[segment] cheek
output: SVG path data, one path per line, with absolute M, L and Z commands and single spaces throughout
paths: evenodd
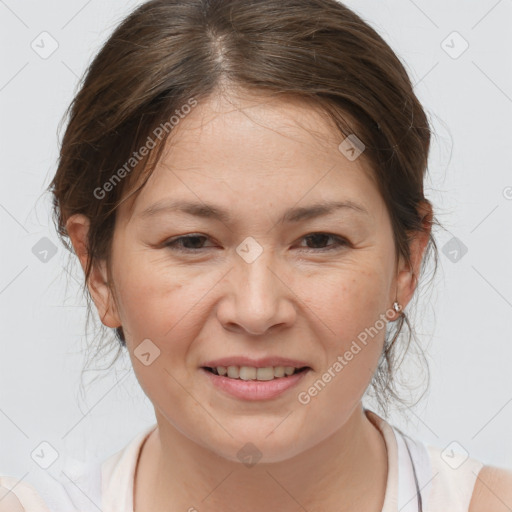
M 319 328 L 316 339 L 322 346 L 325 359 L 323 367 L 319 368 L 314 380 L 308 383 L 309 387 L 304 387 L 298 390 L 298 401 L 308 417 L 315 418 L 315 429 L 322 424 L 324 430 L 321 435 L 326 436 L 331 434 L 344 423 L 361 399 L 373 378 L 382 351 L 387 322 L 384 314 L 387 309 L 385 287 L 380 269 L 375 270 L 361 269 L 355 278 L 352 273 L 350 279 L 339 274 L 339 280 L 326 282 L 321 288 L 323 292 L 316 294 L 310 294 L 307 300 L 311 308 L 316 307 L 315 313 L 319 320 L 315 322 Z
M 180 271 L 165 265 L 162 259 L 149 258 L 145 251 L 131 253 L 126 251 L 122 258 L 117 259 L 115 268 L 114 277 L 116 285 L 120 319 L 127 337 L 132 336 L 133 345 L 145 338 L 160 337 L 162 333 L 168 331 L 177 320 L 184 307 L 181 290 L 185 283 L 180 276 Z
M 140 267 L 141 271 L 128 273 L 122 281 L 120 304 L 120 316 L 126 336 L 126 342 L 135 375 L 144 392 L 156 407 L 170 402 L 179 410 L 187 405 L 186 394 L 178 383 L 185 382 L 188 377 L 185 363 L 191 340 L 196 338 L 200 322 L 194 320 L 194 305 L 197 301 L 187 292 L 185 284 L 167 274 L 154 270 L 156 269 Z M 144 361 L 144 353 L 149 354 Z
M 189 378 L 190 366 L 189 355 L 193 352 L 194 342 L 198 337 L 203 326 L 208 312 L 205 298 L 218 281 L 218 275 L 206 275 L 200 271 L 193 273 L 171 266 L 162 259 L 146 258 L 142 257 L 138 261 L 126 259 L 124 265 L 119 265 L 117 274 L 120 319 L 126 336 L 126 342 L 137 377 L 145 391 L 155 391 L 161 381 L 172 380 L 171 375 L 180 381 Z M 142 348 L 141 342 L 148 339 L 157 347 L 148 344 L 158 356 L 147 368 L 137 357 Z
M 383 269 L 377 264 L 336 273 L 332 273 L 329 279 L 309 291 L 305 302 L 314 315 L 308 314 L 309 318 L 315 318 L 315 338 L 322 348 L 324 354 L 322 367 L 319 371 L 318 395 L 314 395 L 316 389 L 307 395 L 316 403 L 323 403 L 326 408 L 334 402 L 340 404 L 349 404 L 358 399 L 363 394 L 374 374 L 383 346 L 387 323 L 385 313 L 389 306 L 387 302 L 388 292 Z M 319 408 L 318 413 L 323 414 Z
M 387 275 L 378 264 L 368 264 L 331 272 L 323 278 L 315 280 L 315 286 L 304 287 L 303 300 L 309 310 L 313 311 L 331 344 L 341 349 L 352 339 L 356 339 L 360 333 L 374 325 L 390 306 L 387 302 L 389 294 L 388 284 L 386 280 Z M 323 339 L 319 334 L 318 338 Z

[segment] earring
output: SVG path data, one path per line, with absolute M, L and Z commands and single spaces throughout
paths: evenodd
M 398 314 L 402 309 L 402 307 L 396 300 L 393 304 L 393 308 Z

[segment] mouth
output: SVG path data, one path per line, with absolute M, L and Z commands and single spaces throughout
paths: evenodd
M 274 400 L 280 397 L 291 396 L 285 392 L 290 392 L 313 370 L 310 366 L 295 366 L 200 366 L 200 372 L 207 378 L 206 382 L 226 396 L 239 400 L 250 401 Z
M 261 367 L 239 366 L 219 366 L 213 367 L 203 366 L 201 368 L 215 375 L 224 377 L 235 380 L 254 381 L 269 381 L 281 379 L 286 379 L 294 375 L 311 370 L 311 368 L 307 366 L 300 367 L 298 368 L 290 366 Z

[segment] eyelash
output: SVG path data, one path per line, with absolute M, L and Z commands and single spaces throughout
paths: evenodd
M 325 252 L 331 251 L 338 250 L 343 247 L 349 245 L 347 241 L 339 236 L 328 233 L 319 232 L 315 232 L 304 236 L 302 239 L 306 239 L 312 237 L 316 235 L 323 235 L 333 239 L 337 242 L 330 247 L 326 248 L 317 249 L 311 248 L 306 248 L 306 250 Z M 203 248 L 196 249 L 184 248 L 183 246 L 179 246 L 178 242 L 186 240 L 201 238 L 207 239 L 209 237 L 202 235 L 190 235 L 175 238 L 170 240 L 164 244 L 164 246 L 176 251 L 180 252 L 191 253 L 196 253 Z

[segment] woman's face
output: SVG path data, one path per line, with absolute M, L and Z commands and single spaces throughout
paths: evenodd
M 228 459 L 239 460 L 238 450 L 248 441 L 255 445 L 268 463 L 287 459 L 321 442 L 345 424 L 359 403 L 374 373 L 383 345 L 386 319 L 396 294 L 395 253 L 390 219 L 375 183 L 370 179 L 362 157 L 352 160 L 338 148 L 343 139 L 312 108 L 297 102 L 231 98 L 231 102 L 219 99 L 199 104 L 177 124 L 169 149 L 134 203 L 124 202 L 119 210 L 113 243 L 112 268 L 116 294 L 115 325 L 122 325 L 136 376 L 155 408 L 158 418 L 195 442 Z M 261 395 L 240 395 L 241 379 L 233 393 L 217 385 L 229 377 L 215 376 L 201 368 L 218 358 L 289 358 L 309 367 L 291 387 L 277 394 L 275 388 L 281 380 L 246 383 L 246 387 L 267 386 Z M 167 207 L 176 202 L 194 203 L 197 215 Z M 324 212 L 311 207 L 334 202 L 350 204 Z M 226 216 L 207 215 L 207 204 Z M 408 299 L 398 288 L 398 298 L 404 306 Z

